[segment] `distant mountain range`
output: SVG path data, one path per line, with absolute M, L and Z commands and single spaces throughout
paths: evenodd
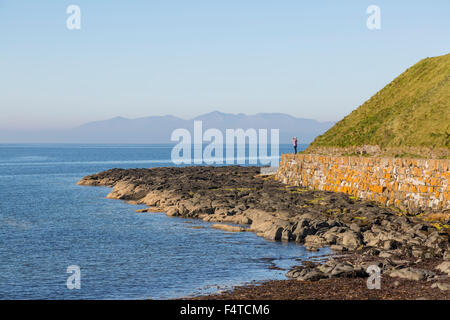
M 0 130 L 0 142 L 5 143 L 122 143 L 126 144 L 163 143 L 171 143 L 170 139 L 172 131 L 179 128 L 185 128 L 193 134 L 193 125 L 195 120 L 203 120 L 203 130 L 210 128 L 217 128 L 225 134 L 225 129 L 251 128 L 258 129 L 280 129 L 280 143 L 290 143 L 293 136 L 297 136 L 300 143 L 309 143 L 317 136 L 323 133 L 332 126 L 335 122 L 321 122 L 311 119 L 297 118 L 283 113 L 259 113 L 254 115 L 238 114 L 231 114 L 214 111 L 189 120 L 185 120 L 171 115 L 163 116 L 154 116 L 132 119 L 117 117 L 107 120 L 90 122 L 75 128 L 65 130 L 37 131 L 32 132 Z

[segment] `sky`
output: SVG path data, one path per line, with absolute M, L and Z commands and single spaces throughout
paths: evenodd
M 349 0 L 345 1 L 255 0 L 166 0 L 162 1 L 84 0 L 0 0 L 0 129 L 53 129 L 74 127 L 87 122 L 121 116 L 129 118 L 171 114 L 187 119 L 215 110 L 230 113 L 280 112 L 321 121 L 338 120 L 355 109 L 407 68 L 423 58 L 450 53 L 450 0 L 419 1 Z M 66 22 L 70 15 L 65 12 L 69 5 L 78 5 L 81 11 L 80 30 L 68 30 Z M 370 15 L 366 11 L 369 4 L 380 7 L 380 30 L 370 30 L 365 23 Z

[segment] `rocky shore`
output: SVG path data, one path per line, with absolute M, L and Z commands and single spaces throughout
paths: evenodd
M 113 187 L 107 198 L 125 200 L 134 204 L 145 204 L 149 208 L 137 210 L 141 212 L 164 212 L 169 216 L 196 218 L 218 223 L 213 227 L 232 232 L 251 231 L 267 239 L 275 241 L 292 241 L 303 245 L 308 249 L 314 251 L 327 245 L 337 254 L 323 263 L 306 262 L 288 271 L 287 277 L 293 279 L 295 285 L 304 287 L 313 282 L 319 291 L 328 285 L 332 291 L 342 286 L 345 293 L 353 288 L 357 298 L 359 290 L 353 284 L 365 281 L 369 264 L 380 267 L 383 280 L 392 291 L 392 298 L 423 297 L 419 293 L 431 291 L 430 298 L 450 299 L 449 213 L 444 212 L 411 216 L 394 208 L 381 207 L 372 202 L 360 200 L 343 193 L 309 190 L 299 187 L 287 186 L 273 179 L 271 175 L 260 175 L 260 168 L 235 166 L 217 167 L 198 166 L 179 168 L 172 167 L 145 169 L 114 169 L 91 175 L 80 180 L 78 185 Z M 282 282 L 268 282 L 261 286 L 247 287 L 248 294 L 238 296 L 259 299 L 257 292 L 266 286 L 274 287 L 274 283 L 279 283 L 280 297 L 286 299 L 303 298 L 294 294 L 290 297 L 283 289 L 291 285 L 281 285 Z M 395 288 L 404 288 L 405 295 L 395 293 Z M 325 296 L 310 294 L 311 297 L 328 298 Z M 328 290 L 330 299 L 334 293 Z M 373 297 L 383 298 L 380 294 Z M 417 291 L 417 296 L 411 293 Z

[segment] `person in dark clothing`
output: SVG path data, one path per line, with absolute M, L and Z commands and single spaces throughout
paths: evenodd
M 294 149 L 294 153 L 297 154 L 297 137 L 294 137 L 292 140 Z

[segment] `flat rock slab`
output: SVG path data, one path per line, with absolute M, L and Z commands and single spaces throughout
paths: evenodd
M 229 232 L 245 232 L 246 230 L 246 228 L 238 226 L 229 225 L 225 224 L 214 224 L 210 227 L 217 229 L 218 229 Z

